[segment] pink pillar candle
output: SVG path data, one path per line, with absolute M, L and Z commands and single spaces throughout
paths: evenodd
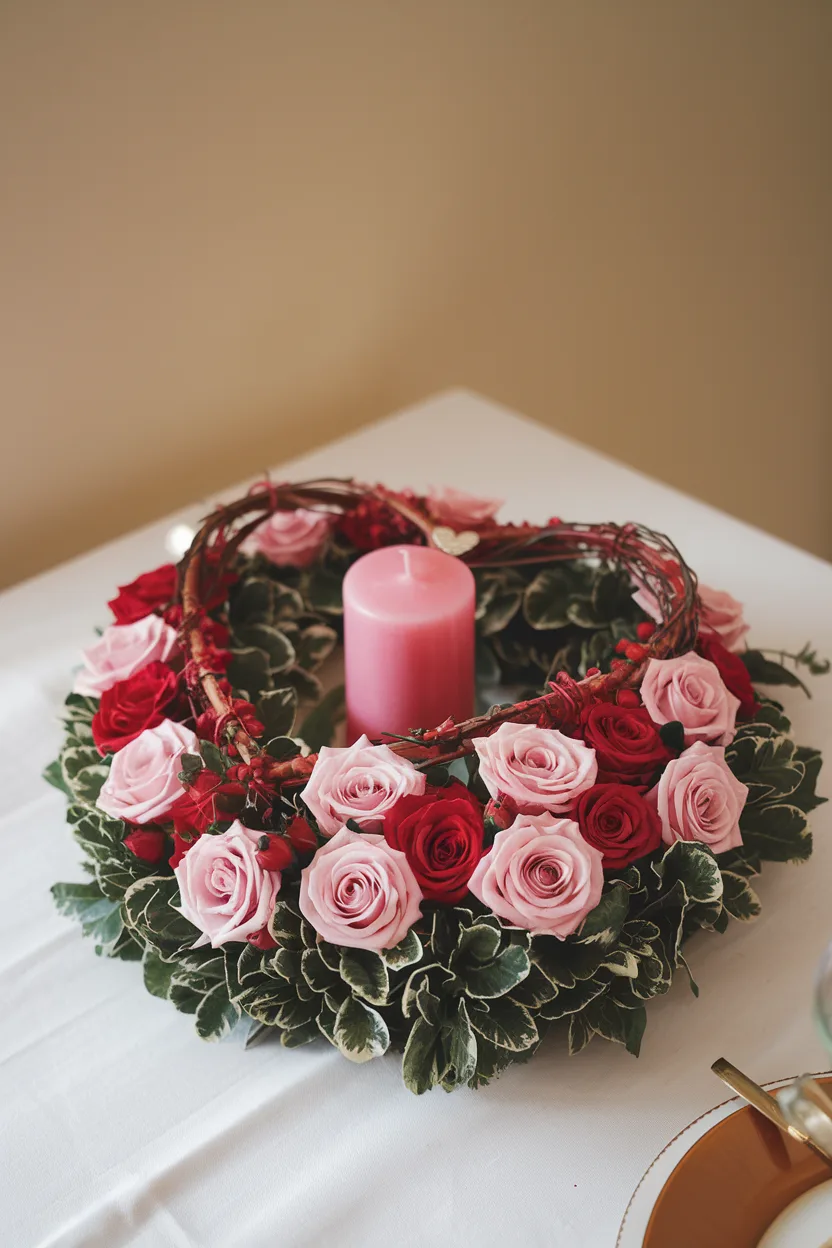
M 458 723 L 472 715 L 474 707 L 474 643 L 475 580 L 471 571 L 460 559 L 427 547 L 393 546 L 367 553 L 350 568 L 343 581 L 345 669 L 348 743 L 365 733 L 372 739 L 388 733 L 404 735 L 412 728 L 434 728 L 451 715 Z

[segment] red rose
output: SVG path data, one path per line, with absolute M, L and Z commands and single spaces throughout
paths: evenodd
M 197 773 L 172 810 L 175 833 L 202 833 L 213 823 L 219 821 L 230 821 L 237 816 L 245 800 L 246 792 L 244 785 L 234 781 L 226 781 L 206 768 Z
M 176 718 L 170 713 L 171 705 L 179 696 L 179 684 L 177 676 L 166 663 L 156 660 L 126 679 L 117 683 L 102 694 L 99 706 L 91 725 L 94 742 L 102 756 L 120 750 L 147 728 L 157 727 L 165 718 Z
M 739 716 L 752 721 L 760 709 L 748 671 L 740 655 L 729 651 L 715 634 L 699 634 L 696 645 L 697 651 L 716 666 L 723 681 L 730 692 L 740 700 Z
M 613 783 L 601 783 L 581 794 L 576 804 L 575 813 L 583 839 L 603 853 L 603 868 L 621 868 L 657 849 L 662 843 L 661 823 L 657 813 L 637 789 L 630 785 Z
M 177 586 L 177 573 L 174 564 L 165 564 L 154 570 L 141 575 L 128 585 L 118 587 L 118 596 L 108 603 L 118 624 L 132 623 L 169 604 L 176 594 Z
M 631 784 L 644 793 L 652 784 L 657 773 L 674 755 L 662 740 L 658 729 L 644 708 L 598 702 L 582 711 L 579 733 L 586 744 L 595 750 L 598 767 L 597 783 L 616 782 Z
M 401 798 L 385 818 L 384 835 L 389 846 L 404 852 L 426 899 L 451 903 L 461 900 L 468 891 L 468 882 L 483 854 L 484 824 L 481 804 L 461 783 L 455 782 L 447 787 L 427 790 L 423 795 L 407 795 Z
M 155 863 L 160 860 L 165 848 L 165 834 L 159 830 L 144 828 L 135 828 L 129 835 L 124 838 L 124 843 L 134 856 L 148 863 Z

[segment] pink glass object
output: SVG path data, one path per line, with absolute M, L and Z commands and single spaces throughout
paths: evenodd
M 458 722 L 471 716 L 474 708 L 474 634 L 475 582 L 472 572 L 461 560 L 431 548 L 412 546 L 392 546 L 367 553 L 350 568 L 343 581 L 347 739 L 349 744 L 363 733 L 374 739 L 387 733 L 404 734 L 414 727 L 435 728 L 450 715 Z

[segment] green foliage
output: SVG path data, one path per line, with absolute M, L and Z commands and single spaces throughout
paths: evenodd
M 264 726 L 266 741 L 290 734 L 294 722 L 298 701 L 297 691 L 291 686 L 268 691 L 262 694 L 256 705 L 257 714 Z
M 589 667 L 607 668 L 620 638 L 636 638 L 636 625 L 643 615 L 633 601 L 628 575 L 610 565 L 576 562 L 543 566 L 527 566 L 476 571 L 477 587 L 478 672 L 486 673 L 491 684 L 501 675 L 510 682 L 525 682 L 534 688 L 561 669 L 581 677 Z
M 67 818 L 72 826 L 75 838 L 93 867 L 96 879 L 103 894 L 111 901 L 118 902 L 122 900 L 128 888 L 135 882 L 155 873 L 159 868 L 147 863 L 133 855 L 123 842 L 127 829 L 122 821 L 111 818 L 95 807 L 73 804 L 68 808 Z
M 345 717 L 345 690 L 343 685 L 338 685 L 323 696 L 319 704 L 308 713 L 300 728 L 300 735 L 312 751 L 317 752 L 324 745 L 331 745 L 337 725 Z
M 506 927 L 472 896 L 456 907 L 424 903 L 422 917 L 397 947 L 379 952 L 335 946 L 319 938 L 298 909 L 297 868 L 287 869 L 269 930 L 277 945 L 265 951 L 240 941 L 217 950 L 197 944 L 200 932 L 180 914 L 177 882 L 165 859 L 153 866 L 136 858 L 124 845 L 127 827 L 94 804 L 111 765 L 94 747 L 91 726 L 98 700 L 70 695 L 64 708 L 65 746 L 44 777 L 69 797 L 68 818 L 85 860 L 86 882 L 53 886 L 58 910 L 77 919 L 103 955 L 141 962 L 146 990 L 191 1017 L 201 1038 L 219 1040 L 241 1023 L 249 1045 L 275 1034 L 287 1048 L 324 1040 L 359 1064 L 393 1050 L 401 1052 L 403 1080 L 411 1092 L 484 1086 L 514 1062 L 528 1060 L 550 1030 L 573 1055 L 600 1036 L 639 1055 L 649 999 L 667 993 L 677 969 L 689 977 L 687 941 L 699 930 L 723 932 L 730 920 L 749 921 L 761 911 L 752 883 L 765 861 L 801 862 L 812 852 L 807 815 L 824 800 L 815 793 L 822 759 L 817 749 L 797 746 L 782 706 L 764 697 L 754 723 L 740 724 L 725 759 L 749 792 L 741 820 L 742 846 L 716 858 L 707 846 L 677 841 L 621 871 L 607 871 L 602 898 L 577 931 L 563 940 Z M 348 560 L 333 545 L 322 568 L 277 571 L 262 558 L 244 559 L 229 602 L 232 660 L 228 675 L 236 694 L 252 699 L 272 758 L 286 759 L 300 752 L 296 734 L 314 751 L 331 742 L 344 710 L 343 686 L 323 696 L 317 673 L 341 637 L 341 583 Z M 483 685 L 504 679 L 534 688 L 562 669 L 581 677 L 589 666 L 607 669 L 620 638 L 634 639 L 642 614 L 633 602 L 627 574 L 604 561 L 477 569 L 477 671 Z M 800 671 L 821 675 L 829 666 L 807 645 L 796 656 L 748 650 L 742 657 L 755 683 L 801 687 Z M 199 754 L 182 756 L 181 776 L 189 782 L 204 767 L 224 777 L 232 760 L 221 746 L 201 741 Z M 486 798 L 474 758 L 426 771 L 431 785 L 460 780 Z M 679 723 L 662 727 L 664 741 L 678 752 L 684 743 Z
M 110 955 L 121 938 L 124 926 L 121 903 L 106 898 L 97 882 L 92 881 L 84 884 L 58 883 L 52 886 L 51 892 L 57 908 L 61 914 L 77 919 L 80 923 L 83 935 L 92 937 L 96 942 L 96 953 Z
M 802 689 L 810 697 L 810 691 L 795 671 L 786 666 L 786 662 L 790 661 L 796 669 L 804 666 L 812 676 L 826 675 L 830 670 L 830 660 L 819 658 L 815 650 L 807 642 L 797 654 L 790 654 L 784 651 L 778 652 L 748 650 L 742 653 L 741 657 L 754 684 L 769 686 L 783 685 Z M 776 653 L 776 658 L 769 657 Z

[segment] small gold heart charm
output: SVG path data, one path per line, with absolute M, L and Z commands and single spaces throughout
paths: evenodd
M 456 532 L 448 526 L 435 527 L 432 533 L 433 544 L 442 551 L 450 555 L 459 557 L 472 550 L 479 544 L 479 535 L 471 530 Z

